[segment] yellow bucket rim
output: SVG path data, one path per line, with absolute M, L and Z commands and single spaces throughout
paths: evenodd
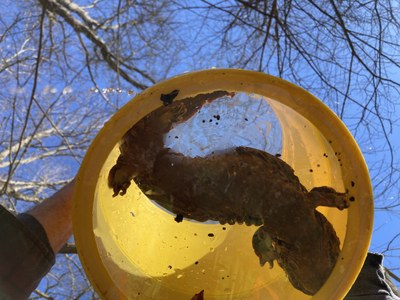
M 115 114 L 110 119 L 99 132 L 88 149 L 78 173 L 74 192 L 73 221 L 73 230 L 80 260 L 85 271 L 96 292 L 104 299 L 126 299 L 122 292 L 115 288 L 113 281 L 102 262 L 96 243 L 93 227 L 93 209 L 94 197 L 98 178 L 92 174 L 99 174 L 104 162 L 111 151 L 123 135 L 132 125 L 132 106 L 134 102 L 143 101 L 153 95 L 167 94 L 173 90 L 179 88 L 181 98 L 191 95 L 218 90 L 237 91 L 254 93 L 270 97 L 291 108 L 304 117 L 320 130 L 325 137 L 335 137 L 351 156 L 353 172 L 357 174 L 357 189 L 362 189 L 363 199 L 356 202 L 349 208 L 349 212 L 346 235 L 341 255 L 330 277 L 323 287 L 311 298 L 316 300 L 341 299 L 347 294 L 358 275 L 364 263 L 370 243 L 373 225 L 373 202 L 372 189 L 368 171 L 365 161 L 361 152 L 350 132 L 338 117 L 320 100 L 310 93 L 296 85 L 279 78 L 259 72 L 236 69 L 210 69 L 187 73 L 162 81 L 138 94 Z M 161 103 L 148 106 L 148 111 L 138 112 L 136 117 L 140 118 L 163 104 Z M 283 96 L 276 93 L 268 94 L 268 86 L 277 87 L 287 92 Z M 357 244 L 347 242 L 359 238 Z

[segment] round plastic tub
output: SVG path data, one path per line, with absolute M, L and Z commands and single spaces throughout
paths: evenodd
M 368 250 L 372 230 L 373 214 L 373 201 L 369 175 L 362 155 L 356 143 L 343 123 L 322 102 L 306 91 L 286 81 L 257 72 L 226 69 L 213 69 L 184 74 L 159 83 L 139 94 L 122 108 L 106 123 L 89 148 L 79 171 L 74 194 L 73 229 L 80 259 L 87 275 L 98 294 L 104 299 L 190 299 L 202 290 L 206 299 L 342 299 L 351 287 L 360 271 Z M 273 269 L 260 266 L 251 246 L 251 238 L 257 227 L 241 225 L 223 226 L 214 222 L 201 223 L 188 221 L 177 223 L 171 215 L 148 199 L 133 182 L 126 195 L 113 198 L 111 189 L 107 186 L 107 177 L 119 154 L 118 141 L 136 122 L 162 105 L 160 95 L 169 93 L 174 90 L 180 90 L 175 101 L 200 94 L 220 90 L 250 95 L 267 102 L 274 112 L 281 130 L 281 149 L 282 159 L 292 166 L 303 185 L 309 189 L 316 186 L 330 186 L 341 192 L 348 191 L 355 200 L 348 209 L 341 211 L 334 208 L 323 208 L 319 209 L 333 225 L 341 242 L 341 253 L 332 274 L 320 290 L 313 296 L 306 295 L 292 287 L 283 270 L 276 264 Z

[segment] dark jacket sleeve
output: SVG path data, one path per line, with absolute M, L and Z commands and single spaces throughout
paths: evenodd
M 55 262 L 55 256 L 50 245 L 45 231 L 40 223 L 32 216 L 28 214 L 21 214 L 16 217 L 6 209 L 0 205 L 0 299 L 27 299 L 32 292 L 36 288 L 43 276 L 45 276 Z
M 400 300 L 398 296 L 398 292 L 391 280 L 386 275 L 383 265 L 383 256 L 380 254 L 372 253 L 368 253 L 366 260 L 358 277 L 351 289 L 344 300 Z

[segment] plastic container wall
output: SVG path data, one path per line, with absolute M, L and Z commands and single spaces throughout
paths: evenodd
M 90 147 L 79 172 L 74 197 L 74 232 L 80 258 L 87 274 L 97 292 L 105 299 L 187 299 L 204 289 L 206 299 L 340 299 L 345 295 L 358 275 L 367 253 L 372 229 L 373 211 L 372 192 L 368 173 L 362 156 L 352 136 L 341 122 L 323 103 L 301 88 L 280 79 L 260 73 L 241 70 L 221 70 L 215 69 L 185 74 L 162 82 L 139 94 L 119 111 L 107 122 Z M 251 239 L 257 227 L 241 225 L 206 224 L 187 221 L 178 224 L 171 215 L 146 198 L 135 184 L 131 185 L 126 195 L 113 198 L 112 192 L 107 185 L 107 175 L 119 155 L 118 142 L 124 133 L 143 117 L 161 105 L 160 96 L 176 89 L 180 92 L 174 101 L 199 94 L 220 90 L 260 95 L 269 103 L 279 121 L 282 131 L 282 159 L 292 166 L 303 184 L 308 188 L 326 185 L 342 192 L 348 190 L 355 200 L 349 209 L 342 211 L 332 208 L 319 209 L 333 225 L 341 241 L 342 252 L 330 278 L 315 296 L 308 296 L 293 288 L 282 270 L 277 265 L 272 269 L 260 266 L 251 245 Z

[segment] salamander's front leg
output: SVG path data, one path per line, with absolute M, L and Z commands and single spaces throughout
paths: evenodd
M 277 254 L 274 250 L 271 236 L 267 233 L 264 227 L 265 226 L 261 226 L 255 233 L 253 236 L 252 243 L 255 254 L 259 257 L 260 265 L 263 266 L 268 262 L 270 266 L 270 268 L 273 268 L 273 261 L 277 259 Z
M 337 193 L 334 189 L 330 187 L 323 186 L 321 187 L 315 187 L 307 194 L 309 202 L 311 203 L 314 208 L 321 206 L 334 207 L 342 210 L 349 207 L 350 205 L 347 194 L 345 193 Z

